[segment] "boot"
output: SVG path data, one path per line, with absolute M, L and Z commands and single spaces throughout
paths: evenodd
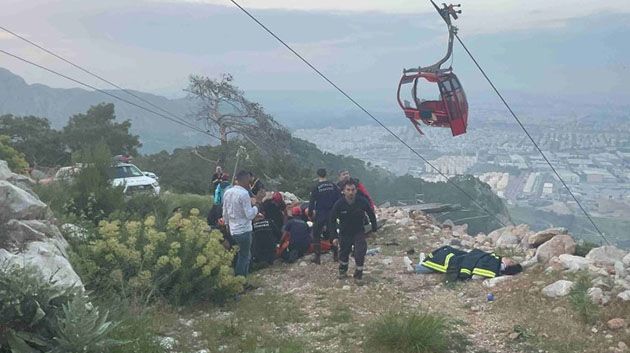
M 347 264 L 345 265 L 340 264 L 339 267 L 339 272 L 338 276 L 340 279 L 348 277 L 347 276 L 348 266 Z
M 339 258 L 338 246 L 332 246 L 331 249 L 333 253 L 333 258 L 334 262 L 338 262 Z
M 353 273 L 353 278 L 356 280 L 360 280 L 362 279 L 363 271 L 364 270 L 355 270 L 354 275 Z
M 322 264 L 321 263 L 321 258 L 320 260 L 321 254 L 321 245 L 319 244 L 315 244 L 313 245 L 314 249 L 314 255 L 312 261 L 314 263 L 318 265 Z

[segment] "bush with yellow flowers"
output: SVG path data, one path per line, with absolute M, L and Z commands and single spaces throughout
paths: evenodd
M 81 245 L 75 246 L 75 251 L 72 257 L 87 287 L 98 292 L 107 291 L 114 291 L 125 296 L 135 296 L 141 298 L 162 297 L 175 304 L 179 305 L 204 300 L 221 301 L 243 289 L 244 277 L 235 277 L 231 265 L 235 252 L 225 250 L 222 244 L 222 235 L 217 231 L 208 232 L 205 220 L 200 217 L 197 209 L 192 209 L 188 218 L 178 212 L 169 219 L 164 229 L 158 229 L 152 215 L 142 221 L 101 221 L 94 236 Z

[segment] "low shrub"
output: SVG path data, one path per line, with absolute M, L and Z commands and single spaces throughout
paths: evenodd
M 591 279 L 588 273 L 579 273 L 576 277 L 573 287 L 569 295 L 569 300 L 571 305 L 578 315 L 581 321 L 585 324 L 592 324 L 596 322 L 599 316 L 599 308 L 597 304 L 593 303 L 587 293 L 589 288 L 591 287 Z
M 2 263 L 0 267 L 0 353 L 75 352 L 108 352 L 113 347 L 122 343 L 108 337 L 116 324 L 108 320 L 108 312 L 99 312 L 99 308 L 91 304 L 86 294 L 74 289 L 65 289 L 57 287 L 54 282 L 44 279 L 41 273 L 34 267 L 23 267 L 12 264 Z
M 241 290 L 244 279 L 233 275 L 231 264 L 235 252 L 225 250 L 222 244 L 222 234 L 216 231 L 209 232 L 204 218 L 199 217 L 199 210 L 192 209 L 189 216 L 185 217 L 180 213 L 175 213 L 168 221 L 164 230 L 160 230 L 156 225 L 155 217 L 149 216 L 143 221 L 100 221 L 96 234 L 87 242 L 75 244 L 71 260 L 89 289 L 118 293 L 122 295 L 148 299 L 155 295 L 162 297 L 174 304 L 179 305 L 208 299 L 221 301 Z
M 369 351 L 378 352 L 386 351 L 408 353 L 437 353 L 458 351 L 463 351 L 467 342 L 464 336 L 454 330 L 455 323 L 434 314 L 422 313 L 407 314 L 403 313 L 391 313 L 378 318 L 368 326 L 366 347 Z
M 600 246 L 599 244 L 587 241 L 582 240 L 577 242 L 576 247 L 575 255 L 583 257 L 587 255 L 592 249 Z
M 179 207 L 184 214 L 188 214 L 193 209 L 197 209 L 202 216 L 206 217 L 213 204 L 212 197 L 207 195 L 189 194 L 178 194 L 169 192 L 165 192 L 161 197 L 171 212 L 175 208 Z
M 24 154 L 18 151 L 11 146 L 11 138 L 5 135 L 0 135 L 0 160 L 5 160 L 11 170 L 18 173 L 22 173 L 26 172 L 29 166 L 25 158 Z

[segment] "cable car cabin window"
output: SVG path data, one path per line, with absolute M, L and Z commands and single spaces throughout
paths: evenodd
M 442 93 L 452 92 L 453 90 L 453 86 L 452 88 L 451 82 L 450 80 L 446 80 L 441 82 L 442 83 L 443 91 Z
M 441 91 L 438 84 L 430 82 L 422 78 L 417 80 L 416 96 L 418 100 L 418 106 L 421 102 L 428 101 L 441 101 Z

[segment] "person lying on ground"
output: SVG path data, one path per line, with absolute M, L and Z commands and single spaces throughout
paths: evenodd
M 450 246 L 443 246 L 430 253 L 417 270 L 420 273 L 430 273 L 434 272 L 445 273 L 451 280 L 465 280 L 470 279 L 475 275 L 487 278 L 492 278 L 505 275 L 515 275 L 523 271 L 522 266 L 512 259 L 505 257 L 501 257 L 493 253 L 485 252 L 478 249 L 474 249 L 468 252 L 454 248 Z

